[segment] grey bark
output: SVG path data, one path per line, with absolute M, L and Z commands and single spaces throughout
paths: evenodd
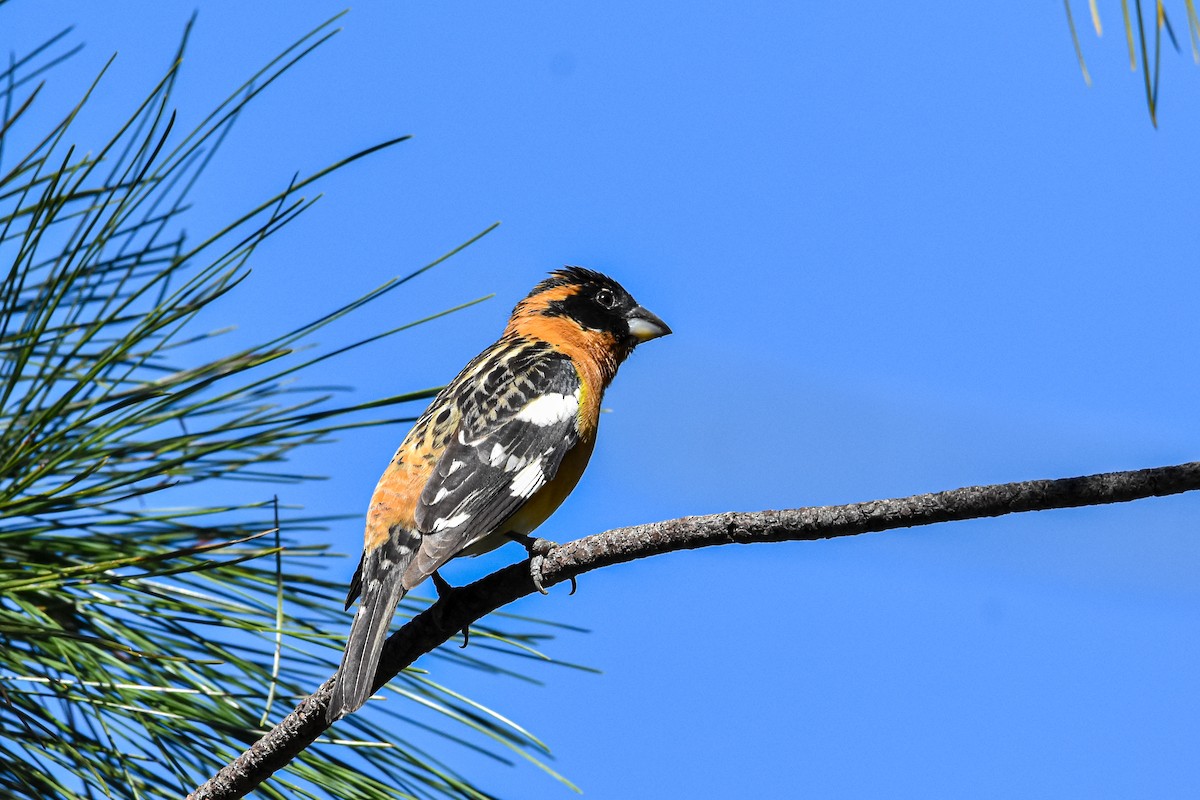
M 663 553 L 723 544 L 818 540 L 951 521 L 998 516 L 1013 513 L 1123 502 L 1154 496 L 1166 496 L 1200 488 L 1200 461 L 1181 465 L 1053 480 L 1040 480 L 965 488 L 908 497 L 834 506 L 689 517 L 616 529 L 575 540 L 554 549 L 543 559 L 543 584 L 548 587 L 595 569 Z M 459 589 L 441 603 L 439 614 L 428 610 L 411 619 L 387 640 L 375 681 L 376 690 L 403 669 L 485 615 L 534 591 L 527 562 L 517 563 Z M 327 729 L 325 718 L 333 683 L 332 677 L 255 744 L 189 795 L 189 800 L 230 800 L 244 796 L 292 759 Z

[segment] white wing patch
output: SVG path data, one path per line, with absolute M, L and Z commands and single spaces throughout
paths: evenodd
M 515 418 L 542 427 L 553 425 L 569 420 L 577 416 L 579 407 L 579 391 L 571 394 L 549 393 L 539 396 L 524 407 L 516 414 Z
M 446 529 L 458 527 L 468 520 L 471 515 L 469 512 L 463 512 L 448 518 L 439 518 L 435 520 L 432 529 L 434 532 Z
M 524 467 L 514 475 L 510 487 L 510 496 L 515 497 L 522 497 L 527 498 L 531 496 L 546 483 L 546 477 L 542 467 L 542 457 L 540 456 Z
M 467 446 L 476 446 L 482 442 L 483 438 L 468 441 L 466 437 L 466 430 L 460 430 L 457 437 L 460 444 Z

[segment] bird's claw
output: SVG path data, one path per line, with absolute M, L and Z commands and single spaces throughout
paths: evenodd
M 440 627 L 442 623 L 442 611 L 443 607 L 442 603 L 454 593 L 458 590 L 449 584 L 436 570 L 431 576 L 433 581 L 438 598 L 433 607 L 435 616 L 435 620 Z M 469 625 L 463 628 L 461 632 L 463 636 L 463 642 L 460 646 L 460 649 L 465 649 L 469 642 L 470 630 Z
M 557 547 L 557 543 L 543 538 L 532 538 L 526 535 L 510 534 L 512 538 L 525 546 L 530 558 L 530 574 L 534 585 L 538 592 L 544 595 L 550 594 L 543 585 L 542 568 L 544 561 L 544 556 Z M 577 589 L 577 579 L 573 576 L 569 578 L 571 585 L 569 595 L 573 595 Z
M 540 554 L 534 554 L 530 560 L 530 572 L 533 583 L 538 592 L 543 595 L 548 595 L 549 593 L 544 587 L 541 572 L 541 567 L 544 560 L 544 556 Z
M 549 595 L 544 586 L 541 570 L 545 555 L 558 546 L 555 542 L 541 538 L 531 538 L 527 536 L 523 536 L 516 539 L 525 546 L 530 559 L 530 573 L 534 586 L 541 595 Z
M 508 538 L 523 545 L 529 555 L 529 577 L 533 579 L 534 588 L 544 595 L 550 594 L 541 583 L 541 566 L 545 560 L 546 554 L 551 552 L 554 548 L 558 547 L 558 542 L 553 542 L 547 539 L 535 539 L 525 534 L 514 534 L 510 533 Z M 571 576 L 571 589 L 570 594 L 574 595 L 578 586 L 575 582 L 575 577 Z

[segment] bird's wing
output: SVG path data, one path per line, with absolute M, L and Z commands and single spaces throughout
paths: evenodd
M 566 356 L 541 350 L 502 360 L 490 367 L 477 389 L 466 394 L 460 402 L 461 422 L 421 494 L 415 516 L 418 530 L 422 535 L 421 547 L 405 574 L 405 587 L 413 586 L 459 552 L 497 530 L 501 525 L 556 474 L 564 457 L 579 441 L 578 415 L 583 387 L 578 372 Z

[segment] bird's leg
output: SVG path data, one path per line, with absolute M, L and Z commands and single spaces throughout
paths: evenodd
M 525 547 L 530 558 L 530 574 L 536 589 L 543 595 L 548 595 L 548 591 L 543 587 L 541 568 L 544 556 L 559 545 L 555 542 L 541 538 L 535 538 L 528 535 L 509 531 L 504 535 Z M 576 578 L 570 577 L 571 589 L 568 595 L 573 595 L 577 589 Z
M 455 591 L 455 587 L 451 586 L 440 574 L 436 569 L 431 575 L 439 601 L 443 600 Z
M 432 578 L 438 598 L 434 605 L 434 609 L 435 619 L 440 627 L 442 623 L 442 617 L 443 601 L 447 600 L 457 589 L 451 585 L 435 570 L 432 574 Z M 469 625 L 462 629 L 464 640 L 460 647 L 465 649 L 469 641 Z

